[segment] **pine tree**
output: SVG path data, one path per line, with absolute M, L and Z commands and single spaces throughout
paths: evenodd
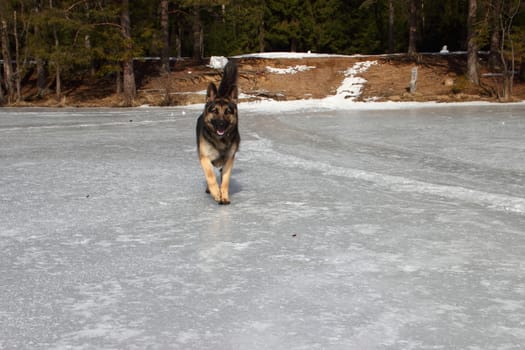
M 298 50 L 308 50 L 312 43 L 310 39 L 314 30 L 314 26 L 311 1 L 287 0 L 288 1 L 272 0 L 266 1 L 267 7 L 265 18 L 266 29 L 265 31 L 267 40 L 278 50 L 290 51 L 294 52 Z
M 477 63 L 475 45 L 491 51 L 491 61 L 505 76 L 505 89 L 500 93 L 503 97 L 511 94 L 513 75 L 522 56 L 525 27 L 525 17 L 522 0 L 446 0 L 440 1 L 408 0 L 208 0 L 1 0 L 0 5 L 0 54 L 3 61 L 0 78 L 0 99 L 14 101 L 21 98 L 20 82 L 30 69 L 36 69 L 38 96 L 44 96 L 48 87 L 54 88 L 56 97 L 60 98 L 70 85 L 69 82 L 87 75 L 117 76 L 117 90 L 125 79 L 125 104 L 132 104 L 136 89 L 133 67 L 133 59 L 144 55 L 161 56 L 164 70 L 169 68 L 169 57 L 173 50 L 178 55 L 189 55 L 200 61 L 204 55 L 228 55 L 259 51 L 317 51 L 331 53 L 381 53 L 399 50 L 414 53 L 418 50 L 437 51 L 444 45 L 457 49 L 469 49 L 469 76 L 475 74 Z M 475 12 L 470 5 L 477 5 Z
M 209 18 L 212 22 L 207 25 L 206 37 L 209 38 L 207 46 L 207 53 L 211 54 L 228 55 L 238 54 L 250 52 L 264 52 L 266 45 L 265 41 L 266 35 L 266 29 L 264 25 L 265 5 L 265 0 L 234 0 L 222 7 L 217 11 L 212 11 Z

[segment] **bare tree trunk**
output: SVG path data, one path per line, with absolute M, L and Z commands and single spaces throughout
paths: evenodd
M 297 50 L 298 40 L 296 38 L 292 38 L 290 41 L 290 51 L 292 52 L 296 52 Z
M 202 24 L 201 25 L 199 35 L 199 41 L 200 51 L 200 55 L 201 59 L 204 58 L 204 30 Z
M 43 98 L 47 93 L 47 71 L 44 60 L 40 57 L 37 56 L 35 60 L 36 60 L 37 82 L 37 98 Z M 35 24 L 34 29 L 35 37 L 40 37 L 40 29 L 39 25 Z
M 490 28 L 491 33 L 490 40 L 490 46 L 489 63 L 492 69 L 501 69 L 500 51 L 501 43 L 501 35 L 500 18 L 502 10 L 502 0 L 494 0 L 489 4 Z
M 265 36 L 264 21 L 262 18 L 259 27 L 258 39 L 259 47 L 259 52 L 264 52 L 265 50 Z
M 0 105 L 4 104 L 5 100 L 3 88 L 2 84 L 3 80 L 3 76 L 1 68 L 0 71 Z
M 37 80 L 37 97 L 40 98 L 44 97 L 47 93 L 47 72 L 45 67 L 44 62 L 41 58 L 37 58 L 36 60 Z
M 389 3 L 389 7 L 388 14 L 389 12 L 388 31 L 388 53 L 393 53 L 394 51 L 394 4 L 394 0 L 389 0 L 388 5 Z
M 180 59 L 182 56 L 182 39 L 181 41 L 182 33 L 182 29 L 180 28 L 178 28 L 178 30 L 176 38 L 176 54 L 178 59 Z
M 123 93 L 122 82 L 122 73 L 120 69 L 116 71 L 116 93 L 120 95 L 121 94 Z
M 55 78 L 56 85 L 56 89 L 55 93 L 57 101 L 59 101 L 61 97 L 61 79 L 60 70 L 61 68 L 59 63 L 57 61 L 56 65 Z
M 126 43 L 127 55 L 123 62 L 123 82 L 124 102 L 126 106 L 131 106 L 136 95 L 136 88 L 132 52 L 133 47 L 132 43 L 130 22 L 129 9 L 129 0 L 122 0 L 121 17 L 121 31 L 123 36 Z
M 467 27 L 468 32 L 467 37 L 467 77 L 473 84 L 479 85 L 480 83 L 479 77 L 478 56 L 478 50 L 476 29 L 477 7 L 477 0 L 469 0 L 469 5 L 467 23 Z
M 20 102 L 22 98 L 21 91 L 21 86 L 22 72 L 23 70 L 20 58 L 19 42 L 17 26 L 17 13 L 18 12 L 14 11 L 14 28 L 15 50 L 15 57 L 16 69 L 14 77 L 15 78 L 16 94 L 16 102 Z
M 162 36 L 163 40 L 163 45 L 161 54 L 162 68 L 163 72 L 169 72 L 170 68 L 169 67 L 170 41 L 169 40 L 169 13 L 168 0 L 162 0 L 160 5 L 161 9 L 161 24 L 160 22 Z
M 520 71 L 519 69 L 520 74 L 519 75 L 519 79 L 523 82 L 525 82 L 525 56 L 522 56 L 521 58 Z
M 518 0 L 517 2 L 502 10 L 500 14 L 501 42 L 501 47 L 500 54 L 502 66 L 503 80 L 503 100 L 509 100 L 512 96 L 515 71 L 515 51 L 513 39 L 511 34 L 512 32 L 513 21 L 516 15 L 518 14 L 521 7 L 521 0 Z M 506 44 L 510 48 L 510 52 L 505 50 Z M 505 56 L 510 53 L 510 58 Z
M 197 5 L 193 7 L 192 20 L 194 21 L 192 22 L 193 42 L 193 58 L 196 62 L 200 62 L 202 58 L 202 51 L 203 53 L 202 45 L 203 41 L 202 34 L 202 26 L 200 18 L 199 8 Z
M 84 45 L 86 49 L 91 50 L 92 46 L 91 41 L 91 36 L 88 34 L 87 33 L 84 37 Z M 90 73 L 91 77 L 94 77 L 96 75 L 96 71 L 95 64 L 94 60 L 91 60 L 90 65 Z
M 134 68 L 132 59 L 128 59 L 123 62 L 123 67 L 122 71 L 123 77 L 123 84 L 124 102 L 126 106 L 131 106 L 136 95 L 136 87 L 134 77 Z
M 417 27 L 418 23 L 419 5 L 419 0 L 410 0 L 409 7 L 409 36 L 408 55 L 415 55 L 417 52 L 417 46 L 416 48 L 417 40 Z
M 55 92 L 57 101 L 59 101 L 61 97 L 61 65 L 59 61 L 59 58 L 57 57 L 54 63 L 55 63 L 55 84 L 56 82 Z M 58 35 L 56 29 L 56 27 L 53 27 L 53 32 L 55 43 L 55 49 L 58 55 L 59 49 L 59 42 Z
M 13 84 L 14 80 L 14 76 L 11 55 L 10 56 L 9 46 L 8 29 L 7 22 L 2 18 L 1 23 L 0 33 L 1 31 L 0 37 L 2 52 L 3 59 L 4 77 L 8 102 L 10 103 L 14 95 L 14 88 Z
M 59 57 L 59 46 L 60 44 L 55 24 L 52 28 L 53 32 L 53 35 L 55 43 L 55 50 L 57 55 L 55 58 L 55 85 L 56 83 L 55 89 L 55 93 L 57 101 L 60 101 L 61 95 L 61 74 L 60 76 L 61 66 Z M 53 8 L 53 1 L 49 0 L 49 8 Z

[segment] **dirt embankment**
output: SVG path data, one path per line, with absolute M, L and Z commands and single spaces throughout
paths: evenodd
M 318 98 L 335 95 L 345 77 L 345 72 L 358 62 L 369 61 L 377 61 L 369 69 L 355 75 L 366 80 L 358 100 L 367 101 L 430 101 L 447 102 L 480 100 L 497 101 L 501 83 L 500 78 L 489 74 L 483 76 L 481 87 L 473 85 L 464 77 L 466 55 L 424 55 L 412 60 L 403 55 L 387 56 L 329 57 L 316 57 L 296 59 L 286 58 L 243 58 L 238 60 L 240 76 L 239 81 L 242 101 L 267 98 L 279 100 L 288 100 Z M 135 105 L 183 105 L 204 102 L 204 95 L 209 82 L 219 82 L 221 72 L 205 65 L 197 65 L 184 61 L 179 61 L 169 74 L 160 74 L 156 64 L 140 62 L 134 66 L 137 72 L 138 90 Z M 24 102 L 18 105 L 47 106 L 110 107 L 121 105 L 122 99 L 115 94 L 114 82 L 107 79 L 79 81 L 65 90 L 64 97 L 58 102 L 52 95 L 47 99 L 43 99 Z M 513 100 L 525 100 L 525 83 L 517 81 L 514 85 Z M 409 88 L 413 67 L 417 67 L 417 82 L 415 92 L 410 93 Z M 30 94 L 33 82 L 29 81 L 25 92 Z M 483 64 L 481 74 L 491 73 Z

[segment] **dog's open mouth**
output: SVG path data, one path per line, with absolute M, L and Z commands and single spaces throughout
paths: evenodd
M 220 136 L 224 136 L 228 127 L 229 123 L 227 121 L 220 119 L 216 119 L 212 121 L 213 126 L 217 135 Z

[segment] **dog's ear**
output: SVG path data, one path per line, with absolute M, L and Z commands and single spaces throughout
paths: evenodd
M 217 88 L 215 84 L 214 83 L 210 83 L 207 89 L 206 102 L 211 102 L 216 98 L 217 94 Z
M 237 85 L 233 85 L 229 90 L 228 97 L 228 99 L 236 104 L 238 103 L 238 90 Z

